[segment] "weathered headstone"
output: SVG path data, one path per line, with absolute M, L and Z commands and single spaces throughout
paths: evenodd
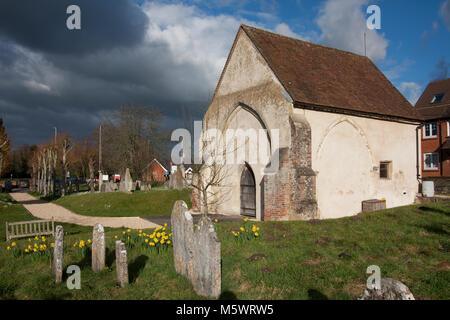
M 173 188 L 177 190 L 183 190 L 184 188 L 184 167 L 181 163 L 181 165 L 179 165 L 175 174 L 175 178 Z
M 210 298 L 219 298 L 221 291 L 221 245 L 217 237 L 212 221 L 204 215 L 199 222 L 197 229 L 194 233 L 194 239 L 193 270 L 194 268 L 192 283 L 197 294 Z
M 63 259 L 64 237 L 64 230 L 62 226 L 58 225 L 56 228 L 55 233 L 55 237 L 53 255 L 53 262 L 52 267 L 55 278 L 55 282 L 57 283 L 61 283 L 62 279 L 63 265 Z
M 121 192 L 130 193 L 132 193 L 131 192 L 133 188 L 133 183 L 129 168 L 127 168 L 124 176 L 120 183 L 120 185 L 119 189 Z
M 105 266 L 105 242 L 104 227 L 100 224 L 96 224 L 93 229 L 92 244 L 92 268 L 94 272 L 98 272 L 103 270 Z
M 389 278 L 381 278 L 381 289 L 366 289 L 363 294 L 363 296 L 358 300 L 415 300 L 413 295 L 407 286 L 401 282 L 397 280 Z
M 176 272 L 187 277 L 188 279 L 192 279 L 193 239 L 194 232 L 193 227 L 193 219 L 185 202 L 180 200 L 174 204 L 174 205 L 171 217 L 172 237 L 173 241 L 174 264 Z
M 184 201 L 177 201 L 174 206 L 171 217 L 171 220 L 175 270 L 189 279 L 198 295 L 210 298 L 219 298 L 221 291 L 221 246 L 216 234 L 212 221 L 207 217 L 202 217 L 196 231 L 193 230 L 193 219 Z
M 120 241 L 116 241 L 115 254 L 116 252 L 116 258 L 117 280 L 117 284 L 122 288 L 124 288 L 126 284 L 128 284 L 129 281 L 128 272 L 127 253 L 126 248 L 124 243 Z

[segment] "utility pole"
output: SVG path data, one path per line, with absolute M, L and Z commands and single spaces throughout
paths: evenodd
M 54 143 L 56 146 L 57 140 L 57 127 L 54 127 Z
M 102 168 L 102 126 L 100 123 L 99 130 L 99 192 L 101 192 L 102 188 L 103 179 Z
M 102 125 L 100 125 L 99 130 L 99 171 L 103 170 L 102 169 Z

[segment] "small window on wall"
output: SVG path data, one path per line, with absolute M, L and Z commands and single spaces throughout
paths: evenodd
M 382 179 L 391 179 L 392 166 L 392 162 L 388 161 L 382 161 L 384 162 L 380 162 L 380 171 L 379 171 L 381 180 Z
M 427 170 L 437 170 L 439 167 L 439 154 L 437 153 L 425 153 L 424 156 L 424 169 Z
M 423 129 L 424 131 L 424 138 L 432 138 L 437 137 L 438 132 L 437 123 L 435 122 L 431 122 L 433 123 L 427 123 L 425 124 Z

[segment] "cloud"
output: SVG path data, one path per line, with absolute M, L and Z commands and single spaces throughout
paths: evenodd
M 400 85 L 399 89 L 412 105 L 416 105 L 415 104 L 419 98 L 422 92 L 422 88 L 421 87 L 418 83 L 412 82 L 402 82 Z
M 50 35 L 62 40 L 57 47 L 55 41 L 46 39 L 40 30 L 36 32 L 37 41 L 32 39 L 33 31 L 22 29 L 23 35 L 9 31 L 19 26 L 11 19 L 0 22 L 0 115 L 4 118 L 9 133 L 13 138 L 16 145 L 27 143 L 37 143 L 45 139 L 55 125 L 61 131 L 66 131 L 80 137 L 88 136 L 101 117 L 121 104 L 132 102 L 159 108 L 167 117 L 166 123 L 171 125 L 184 123 L 180 111 L 182 106 L 189 111 L 194 119 L 201 118 L 215 87 L 240 23 L 256 24 L 247 20 L 226 15 L 207 15 L 195 6 L 154 3 L 145 3 L 140 7 L 133 7 L 141 12 L 135 25 L 139 26 L 138 36 L 131 34 L 127 35 L 134 41 L 123 40 L 125 36 L 119 32 L 116 40 L 114 27 L 107 40 L 97 39 L 99 43 L 93 43 L 94 36 L 81 38 L 76 48 L 70 43 L 61 39 L 60 33 L 47 29 Z M 134 29 L 128 26 L 129 22 L 117 21 L 127 33 L 132 33 Z M 50 20 L 55 9 L 41 10 L 50 16 L 41 16 L 43 21 Z M 17 13 L 16 19 L 21 19 L 25 13 Z M 83 15 L 87 8 L 80 4 Z M 123 4 L 130 5 L 129 1 L 119 0 Z M 100 15 L 99 20 L 108 20 Z M 0 6 L 6 7 L 3 1 Z M 14 15 L 14 10 L 9 13 Z
M 401 63 L 397 63 L 392 67 L 388 69 L 383 71 L 386 77 L 390 79 L 391 81 L 400 78 L 404 72 L 408 71 L 412 65 L 416 62 L 408 58 L 405 58 Z
M 432 80 L 433 81 L 442 80 L 448 78 L 449 76 L 450 62 L 447 62 L 445 56 L 442 56 L 441 58 L 435 66 L 435 68 L 432 72 L 430 76 Z
M 440 16 L 448 30 L 450 31 L 450 0 L 447 0 L 442 3 L 442 4 L 439 12 Z
M 321 42 L 326 45 L 364 55 L 364 32 L 366 32 L 367 56 L 375 61 L 384 59 L 386 55 L 386 49 L 388 45 L 388 41 L 383 34 L 379 34 L 376 30 L 369 30 L 366 25 L 366 17 L 365 10 L 370 0 L 327 0 L 320 9 L 318 17 L 316 21 L 321 31 Z
M 100 0 L 57 0 L 22 1 L 12 0 L 1 0 L 0 5 L 0 33 L 22 45 L 38 51 L 62 54 L 85 54 L 100 50 L 106 50 L 120 46 L 128 47 L 136 45 L 142 41 L 148 21 L 147 17 L 132 0 L 115 0 L 113 5 Z M 81 12 L 81 30 L 68 30 L 66 26 L 66 20 L 69 16 L 66 12 L 67 7 L 73 4 L 79 5 Z

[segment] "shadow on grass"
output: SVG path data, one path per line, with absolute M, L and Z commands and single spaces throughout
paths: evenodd
M 448 235 L 448 232 L 446 230 L 445 231 L 441 225 L 428 225 L 426 226 L 422 226 L 425 230 L 431 233 L 433 233 L 441 235 Z
M 450 213 L 449 213 L 445 211 L 440 209 L 427 207 L 423 206 L 419 207 L 419 210 L 426 212 L 434 212 L 443 214 L 447 216 L 450 216 Z
M 105 265 L 109 268 L 111 268 L 113 263 L 115 260 L 115 250 L 109 249 L 111 248 L 106 247 L 105 252 Z
M 148 259 L 149 259 L 148 256 L 142 255 L 141 255 L 131 262 L 128 267 L 129 277 L 129 281 L 130 283 L 134 283 L 138 277 L 140 273 L 144 268 Z
M 328 297 L 319 291 L 315 289 L 309 289 L 308 292 L 308 296 L 309 300 L 328 300 Z

